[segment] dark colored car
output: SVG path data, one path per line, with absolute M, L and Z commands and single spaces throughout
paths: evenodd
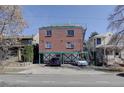
M 49 61 L 47 64 L 47 65 L 52 66 L 61 66 L 61 60 L 60 62 L 59 58 L 55 57 L 56 58 L 53 58 L 50 60 Z

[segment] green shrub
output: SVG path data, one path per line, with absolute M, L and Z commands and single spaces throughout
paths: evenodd
M 22 52 L 22 57 L 23 61 L 28 62 L 33 62 L 33 54 L 34 56 L 33 51 L 33 46 L 25 46 L 23 51 Z

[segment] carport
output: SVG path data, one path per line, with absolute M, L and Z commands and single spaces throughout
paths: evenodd
M 62 64 L 69 64 L 75 62 L 76 60 L 83 59 L 88 56 L 87 54 L 89 53 L 85 52 L 41 52 L 43 53 L 39 53 L 39 64 L 43 64 L 49 62 L 50 59 L 57 56 L 60 58 Z

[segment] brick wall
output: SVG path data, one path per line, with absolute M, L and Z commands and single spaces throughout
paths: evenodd
M 61 28 L 52 27 L 54 28 L 50 28 L 40 29 L 39 32 L 39 48 L 40 52 L 66 52 L 81 51 L 83 48 L 83 34 L 84 32 L 82 27 L 68 28 L 63 28 L 65 27 Z M 75 47 L 73 48 L 75 49 L 67 49 L 66 47 L 66 43 L 68 42 L 74 42 Z M 67 34 L 67 30 L 74 30 L 75 35 L 73 36 L 75 37 L 68 37 Z M 46 49 L 45 46 L 45 42 L 51 42 L 52 46 L 52 48 L 50 49 Z M 50 37 L 46 37 L 45 34 L 48 29 L 52 30 L 52 36 Z

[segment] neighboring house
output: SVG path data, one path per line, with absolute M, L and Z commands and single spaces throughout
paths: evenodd
M 99 46 L 100 47 L 97 47 L 98 50 L 103 49 L 104 53 L 104 58 L 105 58 L 108 65 L 120 64 L 124 63 L 124 36 L 122 35 L 120 39 L 120 36 L 118 40 L 114 34 L 109 41 L 108 44 Z
M 20 61 L 24 61 L 23 55 L 24 56 L 22 53 L 23 50 L 24 52 L 24 47 L 27 46 L 32 46 L 33 44 L 33 36 L 19 36 L 18 39 L 17 43 L 14 45 L 18 46 L 19 43 L 19 47 L 17 47 L 18 49 L 18 53 L 17 51 L 18 55 L 18 60 Z M 20 46 L 21 46 L 21 47 L 20 48 Z
M 33 36 L 33 44 L 36 45 L 34 44 L 39 44 L 39 33 L 37 33 L 37 34 Z
M 91 51 L 95 51 L 96 47 L 100 45 L 102 45 L 106 42 L 104 42 L 105 38 L 105 35 L 96 35 L 90 38 L 89 39 L 88 44 L 89 48 Z
M 19 36 L 18 39 L 17 44 L 19 44 L 23 46 L 30 45 L 32 45 L 33 37 L 34 36 Z
M 14 40 L 16 42 L 12 42 L 12 44 L 10 45 L 15 46 L 20 46 L 31 45 L 32 44 L 33 36 L 13 36 L 15 37 L 9 36 L 4 36 L 4 40 L 9 42 L 9 41 Z M 11 43 L 11 42 L 10 42 L 10 43 Z
M 73 54 L 77 54 L 75 53 L 81 52 L 83 51 L 83 47 L 84 37 L 86 29 L 81 26 L 77 25 L 63 25 L 61 26 L 55 26 L 41 27 L 39 30 L 39 49 L 41 60 L 40 62 L 39 60 L 40 64 L 43 59 L 44 61 L 46 56 L 43 57 L 43 55 L 46 55 L 51 54 L 52 57 L 52 53 L 55 57 L 55 54 L 58 54 L 62 56 L 63 53 L 63 55 L 68 53 Z M 66 54 L 65 56 L 67 56 Z M 63 59 L 62 61 L 64 61 Z
M 122 63 L 124 62 L 123 58 L 124 60 L 124 36 L 119 39 L 121 40 L 117 41 L 116 39 L 114 35 L 115 34 L 113 34 L 109 32 L 105 35 L 100 35 L 102 36 L 98 35 L 94 36 L 91 40 L 93 39 L 95 43 L 91 46 L 95 46 L 92 48 L 90 49 L 92 49 L 96 52 L 95 57 L 96 57 L 96 61 L 99 62 L 99 61 L 103 63 L 105 62 L 106 63 L 109 65 L 112 65 L 116 63 Z
M 9 42 L 8 46 L 6 44 L 5 47 L 8 47 L 9 50 L 9 53 L 7 53 L 11 56 L 18 56 L 18 60 L 21 61 L 22 59 L 22 53 L 21 53 L 24 47 L 27 46 L 32 45 L 33 37 L 31 36 L 17 36 L 13 37 L 9 36 L 5 36 L 4 39 L 8 44 Z M 11 40 L 15 40 L 13 41 L 11 43 Z
M 34 52 L 34 56 L 33 63 L 35 64 L 39 63 L 39 33 L 37 33 L 37 34 L 33 36 L 33 40 Z
M 114 33 L 109 32 L 104 35 L 102 35 L 100 34 L 101 35 L 96 35 L 90 38 L 89 37 L 88 45 L 91 51 L 95 51 L 96 48 L 103 45 L 107 45 L 111 38 L 113 34 Z
M 106 46 L 109 42 L 113 35 L 113 33 L 109 32 L 104 35 L 101 34 L 97 35 L 94 36 L 89 38 L 87 45 L 87 47 L 89 50 L 89 54 L 92 54 L 90 55 L 91 57 L 91 61 L 96 63 L 93 64 L 98 65 L 102 65 L 103 64 L 104 56 L 104 48 L 100 49 L 99 48 L 99 47 L 104 46 Z

